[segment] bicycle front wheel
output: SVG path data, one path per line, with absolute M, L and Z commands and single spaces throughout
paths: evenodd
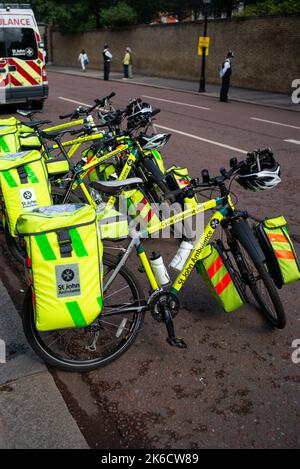
M 36 329 L 33 309 L 30 292 L 27 294 L 24 307 L 23 325 L 26 338 L 37 355 L 50 365 L 63 370 L 81 372 L 89 371 L 108 364 L 116 359 L 128 349 L 134 341 L 143 324 L 144 314 L 138 311 L 138 307 L 143 303 L 143 292 L 137 280 L 127 268 L 123 266 L 114 280 L 104 294 L 104 305 L 101 313 L 91 326 L 84 328 L 74 328 L 44 332 L 40 332 Z M 114 256 L 104 254 L 103 262 L 104 268 L 104 288 L 119 262 Z

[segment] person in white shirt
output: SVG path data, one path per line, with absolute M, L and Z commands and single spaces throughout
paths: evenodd
M 104 80 L 109 80 L 110 67 L 110 63 L 113 56 L 112 55 L 107 44 L 106 45 L 105 43 L 103 52 L 104 68 Z
M 83 73 L 84 72 L 86 71 L 86 65 L 87 65 L 89 61 L 88 62 L 88 57 L 85 51 L 86 50 L 82 50 L 80 54 L 79 53 L 78 61 L 80 62 Z
M 226 58 L 220 71 L 220 76 L 222 79 L 222 85 L 220 95 L 220 101 L 223 102 L 228 102 L 228 93 L 230 85 L 230 79 L 232 72 L 232 65 L 231 60 L 234 56 L 234 52 L 233 51 L 229 51 Z

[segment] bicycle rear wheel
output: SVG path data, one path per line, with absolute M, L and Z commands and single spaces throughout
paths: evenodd
M 279 295 L 272 279 L 264 263 L 265 262 L 258 261 L 247 247 L 235 240 L 231 246 L 231 251 L 238 269 L 240 273 L 240 277 L 244 283 L 244 287 L 249 287 L 258 309 L 272 326 L 281 329 L 285 328 L 286 322 L 286 318 L 284 309 Z
M 27 340 L 37 355 L 50 365 L 66 371 L 86 372 L 108 364 L 125 352 L 132 344 L 143 325 L 144 313 L 137 311 L 137 307 L 141 306 L 144 296 L 141 288 L 137 280 L 127 268 L 123 266 L 117 276 L 104 294 L 104 305 L 101 313 L 91 326 L 84 328 L 76 328 L 43 332 L 36 331 L 34 315 L 30 292 L 27 295 L 24 307 L 23 326 Z M 119 262 L 114 256 L 104 254 L 103 262 L 104 268 L 104 286 L 105 286 Z M 132 306 L 132 311 L 124 313 L 121 311 L 125 308 L 130 310 Z

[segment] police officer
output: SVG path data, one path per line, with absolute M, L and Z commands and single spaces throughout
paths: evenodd
M 223 102 L 228 102 L 228 93 L 230 85 L 230 79 L 232 72 L 232 65 L 231 60 L 234 56 L 234 52 L 230 50 L 227 55 L 227 57 L 224 62 L 222 68 L 220 72 L 220 76 L 222 79 L 222 84 L 220 96 L 220 101 Z
M 107 44 L 106 45 L 105 43 L 103 52 L 104 68 L 104 80 L 109 80 L 110 66 L 110 62 L 112 58 L 112 55 Z

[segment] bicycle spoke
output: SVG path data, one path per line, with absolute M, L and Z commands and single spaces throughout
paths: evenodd
M 130 287 L 126 286 L 122 288 L 113 292 L 113 293 L 107 296 L 104 296 L 104 300 L 108 300 L 107 299 L 112 297 L 113 296 L 114 296 L 119 293 L 119 292 L 124 291 L 124 290 L 129 288 Z M 105 290 L 105 287 L 104 288 Z

